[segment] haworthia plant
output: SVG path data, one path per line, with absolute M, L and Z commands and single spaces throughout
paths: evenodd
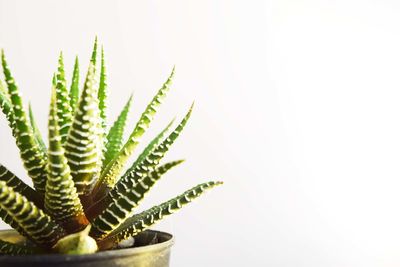
M 168 79 L 154 97 L 141 116 L 129 138 L 115 158 L 110 161 L 105 168 L 100 177 L 98 185 L 99 186 L 105 185 L 112 188 L 116 182 L 119 175 L 125 165 L 126 162 L 132 154 L 134 150 L 139 143 L 140 139 L 150 125 L 156 113 L 157 109 L 161 104 L 166 95 L 170 88 L 175 71 L 175 67 L 171 73 Z
M 12 105 L 7 92 L 1 91 L 0 92 L 0 107 L 2 111 L 6 117 L 9 125 L 12 131 L 14 136 L 15 136 L 16 127 L 15 126 L 14 117 L 12 109 Z
M 99 241 L 99 246 L 104 249 L 113 247 L 120 242 L 149 228 L 156 222 L 161 220 L 165 217 L 172 214 L 180 209 L 184 206 L 200 196 L 203 192 L 221 184 L 221 182 L 208 182 L 196 186 L 186 191 L 180 195 L 161 204 L 144 211 L 129 218 L 121 225 L 104 238 Z
M 83 87 L 79 88 L 80 71 L 78 58 L 75 59 L 70 87 L 67 86 L 63 54 L 59 55 L 57 72 L 53 77 L 48 127 L 48 142 L 44 141 L 36 122 L 31 105 L 26 112 L 21 96 L 3 52 L 1 57 L 4 80 L 0 78 L 0 107 L 7 120 L 20 152 L 23 163 L 35 187 L 31 188 L 4 166 L 0 164 L 0 218 L 16 230 L 25 238 L 26 242 L 16 244 L 0 239 L 0 255 L 7 254 L 13 255 L 47 253 L 84 254 L 117 247 L 119 242 L 135 236 L 166 216 L 176 211 L 199 196 L 205 191 L 222 183 L 210 182 L 199 185 L 170 200 L 136 215 L 136 209 L 144 197 L 166 172 L 180 164 L 183 160 L 172 161 L 162 164 L 161 160 L 181 133 L 190 117 L 192 107 L 173 131 L 174 119 L 149 143 L 123 174 L 126 164 L 148 128 L 171 86 L 174 70 L 142 114 L 128 138 L 124 141 L 124 133 L 128 120 L 132 97 L 127 102 L 111 127 L 107 127 L 107 86 L 104 50 L 101 49 L 100 67 L 97 66 L 97 50 L 98 44 L 96 38 Z M 99 84 L 95 81 L 99 76 Z
M 57 97 L 57 114 L 59 126 L 59 132 L 61 139 L 61 144 L 64 144 L 67 138 L 68 132 L 71 125 L 72 119 L 72 110 L 70 104 L 70 100 L 69 93 L 67 87 L 65 75 L 63 55 L 64 54 L 60 53 L 57 72 L 55 77 L 56 79 L 56 89 L 55 89 Z
M 15 191 L 4 182 L 0 180 L 0 208 L 13 218 L 16 223 L 25 231 L 33 241 L 39 245 L 46 247 L 51 247 L 61 238 L 66 235 L 65 230 L 59 225 L 48 215 L 42 210 L 19 193 Z
M 17 244 L 2 240 L 0 240 L 0 255 L 26 255 L 38 253 L 41 251 L 31 246 Z
M 15 191 L 23 195 L 29 200 L 33 202 L 37 205 L 42 206 L 43 204 L 42 198 L 38 192 L 33 189 L 16 176 L 15 174 L 10 171 L 4 166 L 0 164 L 0 181 L 4 181 L 5 182 L 7 186 L 11 187 Z
M 107 146 L 106 148 L 107 140 L 106 132 L 107 126 L 107 118 L 106 111 L 107 107 L 106 103 L 107 99 L 107 80 L 104 50 L 102 46 L 101 53 L 101 61 L 100 76 L 98 92 L 98 98 L 99 104 L 98 102 L 100 120 L 101 124 L 100 132 L 103 143 L 100 148 L 101 149 L 102 149 L 100 156 L 101 155 L 99 163 L 100 163 L 100 169 L 103 165 L 105 160 L 105 155 L 107 151 Z
M 107 94 L 107 82 L 106 78 L 107 78 L 105 62 L 104 50 L 102 47 L 101 54 L 101 62 L 100 77 L 98 94 L 99 104 L 100 115 L 102 123 L 102 126 L 105 132 L 106 129 L 107 123 L 106 109 L 108 107 L 106 106 Z
M 10 123 L 15 137 L 17 146 L 20 151 L 21 158 L 27 171 L 33 182 L 35 188 L 39 193 L 44 194 L 46 181 L 46 166 L 47 158 L 41 149 L 40 145 L 36 139 L 32 128 L 28 121 L 29 120 L 23 106 L 22 99 L 20 95 L 19 90 L 10 70 L 3 50 L 2 55 L 2 63 L 3 71 L 9 94 L 12 113 L 12 123 Z M 7 114 L 7 110 L 3 109 L 3 111 L 8 118 L 11 116 L 10 114 Z
M 79 99 L 79 77 L 80 79 L 79 70 L 79 60 L 77 56 L 75 59 L 74 67 L 73 71 L 71 84 L 69 96 L 70 98 L 70 104 L 72 112 L 72 114 L 75 110 L 77 103 Z
M 107 165 L 116 155 L 119 152 L 123 145 L 123 137 L 127 119 L 132 101 L 132 96 L 131 96 L 113 125 L 110 129 L 106 138 L 107 142 L 105 146 L 106 150 L 104 158 L 103 166 Z
M 97 203 L 98 207 L 108 206 L 96 218 L 92 223 L 93 227 L 91 232 L 94 237 L 98 238 L 102 238 L 111 232 L 129 218 L 132 214 L 134 210 L 139 204 L 139 202 L 143 199 L 145 195 L 157 180 L 169 170 L 182 162 L 183 161 L 174 161 L 161 166 L 147 176 L 147 180 L 144 179 L 130 188 L 127 188 L 123 194 L 118 197 L 109 199 L 110 202 L 104 203 Z
M 73 231 L 80 228 L 88 223 L 74 183 L 62 143 L 61 130 L 58 124 L 58 116 L 56 100 L 56 96 L 54 92 L 53 94 L 51 102 L 48 127 L 49 131 L 48 168 L 47 166 L 48 175 L 46 187 L 45 202 L 46 211 L 59 223 L 67 229 Z
M 95 87 L 95 69 L 93 64 L 91 62 L 88 72 L 82 94 L 75 115 L 71 128 L 68 135 L 66 146 L 66 155 L 74 180 L 76 186 L 80 195 L 88 195 L 90 192 L 100 172 L 99 161 L 101 151 L 99 151 L 100 135 L 99 136 L 100 128 L 97 94 L 97 90 Z
M 30 123 L 34 133 L 35 137 L 35 138 L 40 146 L 42 153 L 46 153 L 47 149 L 39 129 L 36 123 L 36 121 L 34 117 L 34 113 L 33 112 L 32 107 L 29 103 L 29 113 Z

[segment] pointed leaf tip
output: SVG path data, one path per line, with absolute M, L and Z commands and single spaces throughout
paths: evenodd
M 92 52 L 91 61 L 91 63 L 92 61 L 94 65 L 96 65 L 97 59 L 97 55 L 98 39 L 96 35 L 95 38 L 95 39 Z
M 173 70 L 167 80 L 159 90 L 148 105 L 145 110 L 142 114 L 133 131 L 130 135 L 127 141 L 122 148 L 114 158 L 107 164 L 102 172 L 98 185 L 101 186 L 107 185 L 110 188 L 117 180 L 119 175 L 124 167 L 126 162 L 132 154 L 139 143 L 141 138 L 145 132 L 149 127 L 156 114 L 158 108 L 162 103 L 171 87 L 174 70 Z

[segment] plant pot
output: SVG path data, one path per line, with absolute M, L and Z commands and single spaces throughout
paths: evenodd
M 4 267 L 91 267 L 95 266 L 100 267 L 169 267 L 170 249 L 174 242 L 173 236 L 168 233 L 150 230 L 148 230 L 135 237 L 135 245 L 131 248 L 116 249 L 107 251 L 102 251 L 94 254 L 84 255 L 71 255 L 49 254 L 18 256 L 7 256 L 9 255 L 0 256 L 0 266 Z M 24 239 L 15 230 L 4 230 L 0 232 L 0 239 L 13 242 L 19 242 Z M 147 245 L 151 241 L 156 244 Z

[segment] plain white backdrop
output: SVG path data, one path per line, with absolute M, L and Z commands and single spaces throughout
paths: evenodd
M 71 70 L 75 54 L 79 54 L 85 72 L 94 37 L 96 33 L 106 50 L 110 83 L 109 112 L 110 122 L 114 119 L 130 94 L 134 91 L 134 100 L 129 130 L 176 63 L 177 73 L 173 89 L 144 141 L 150 140 L 174 115 L 182 116 L 194 99 L 196 103 L 193 117 L 185 132 L 168 155 L 168 159 L 187 158 L 185 164 L 167 174 L 151 193 L 143 207 L 148 207 L 174 195 L 197 183 L 211 179 L 221 179 L 226 183 L 156 227 L 173 233 L 176 237 L 172 258 L 172 266 L 387 266 L 400 266 L 400 2 L 385 0 L 359 0 L 191 1 L 22 1 L 0 0 L 0 47 L 4 48 L 26 102 L 31 101 L 42 132 L 46 131 L 51 76 L 55 70 L 59 51 L 64 50 L 67 68 Z M 0 118 L 0 162 L 28 181 L 4 118 Z

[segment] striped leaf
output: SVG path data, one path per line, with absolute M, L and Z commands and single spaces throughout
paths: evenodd
M 47 149 L 42 137 L 42 136 L 36 122 L 32 109 L 31 104 L 29 104 L 29 113 L 30 123 L 34 133 L 35 138 L 40 147 L 42 151 L 42 153 L 47 153 Z
M 36 244 L 47 247 L 53 246 L 57 241 L 57 240 L 66 235 L 65 230 L 59 225 L 52 221 L 51 217 L 47 215 L 35 205 L 10 187 L 8 187 L 4 181 L 0 181 L 0 208 L 6 211 L 8 215 L 14 219 L 20 228 L 24 229 L 24 234 L 28 234 L 30 239 L 34 241 Z
M 64 150 L 61 143 L 60 129 L 58 122 L 56 98 L 56 94 L 54 92 L 52 98 L 50 107 L 49 122 L 48 128 L 49 132 L 48 170 L 45 199 L 45 207 L 47 212 L 61 225 L 70 232 L 73 232 L 82 228 L 88 224 L 88 222 L 84 214 L 82 206 L 75 186 L 73 180 L 67 160 L 64 154 Z
M 43 197 L 29 186 L 26 184 L 13 173 L 6 168 L 6 167 L 1 164 L 0 165 L 0 181 L 4 181 L 5 182 L 7 186 L 11 187 L 15 191 L 26 197 L 29 200 L 33 202 L 40 207 L 41 206 L 43 205 Z
M 140 201 L 145 197 L 145 195 L 150 189 L 167 171 L 183 162 L 182 160 L 168 163 L 161 166 L 147 175 L 142 181 L 130 188 L 125 190 L 125 193 L 115 200 L 98 216 L 92 222 L 93 229 L 92 230 L 93 237 L 97 238 L 101 238 L 114 230 L 133 214 L 134 209 L 138 206 Z
M 10 171 L 4 166 L 0 164 L 0 181 L 5 182 L 7 186 L 12 188 L 14 191 L 19 193 L 24 196 L 30 201 L 39 207 L 43 207 L 43 197 L 39 194 L 17 177 Z M 6 211 L 0 208 L 0 218 L 5 222 L 25 236 L 28 236 L 24 231 L 23 229 L 19 227 L 17 223 L 12 217 L 8 215 Z
M 29 236 L 18 224 L 14 219 L 14 218 L 7 213 L 7 211 L 0 208 L 0 216 L 1 220 L 2 220 L 7 224 L 17 231 L 22 235 L 28 238 L 29 238 Z
M 62 53 L 60 53 L 58 63 L 58 67 L 56 75 L 56 83 L 57 105 L 57 114 L 59 122 L 60 131 L 61 143 L 64 144 L 67 138 L 68 132 L 72 122 L 72 110 L 70 104 L 70 100 L 69 93 L 67 88 L 65 75 L 63 57 Z
M 178 160 L 176 161 L 169 162 L 156 168 L 152 171 L 147 174 L 140 182 L 134 184 L 129 188 L 124 188 L 119 191 L 113 195 L 104 193 L 103 197 L 99 199 L 95 197 L 95 202 L 92 206 L 88 208 L 86 213 L 89 219 L 96 217 L 107 208 L 115 201 L 120 197 L 124 198 L 128 191 L 132 191 L 134 196 L 130 198 L 130 201 L 133 202 L 134 207 L 138 206 L 139 202 L 143 199 L 145 195 L 158 180 L 169 170 L 183 162 L 185 160 Z
M 136 169 L 137 166 L 144 161 L 147 156 L 158 146 L 159 146 L 162 141 L 165 137 L 167 133 L 170 129 L 175 119 L 173 119 L 163 130 L 163 131 L 156 136 L 148 145 L 144 150 L 139 156 L 132 166 L 128 169 L 124 177 L 129 173 L 133 173 Z M 115 184 L 103 184 L 99 182 L 93 191 L 94 200 L 98 200 L 103 198 L 112 188 L 114 188 Z M 149 173 L 147 172 L 138 175 L 141 177 L 145 174 Z M 119 180 L 115 179 L 115 183 L 119 182 L 117 181 Z
M 78 195 L 88 195 L 92 188 L 93 184 L 96 180 L 100 171 L 100 161 L 101 153 L 100 146 L 102 145 L 100 135 L 100 124 L 96 86 L 95 81 L 94 65 L 91 62 L 88 72 L 83 91 L 70 129 L 65 148 L 65 154 L 67 158 L 75 184 L 78 190 Z
M 130 168 L 124 175 L 116 184 L 113 188 L 109 193 L 109 194 L 112 199 L 116 199 L 121 195 L 125 194 L 127 188 L 131 188 L 141 180 L 151 171 L 156 167 L 183 130 L 192 113 L 193 104 L 190 109 L 180 124 L 176 127 L 174 131 L 167 136 L 160 144 L 154 147 L 148 151 L 144 150 L 145 157 L 140 161 L 141 156 L 139 156 L 139 161 L 134 168 Z M 160 142 L 157 139 L 156 143 Z
M 35 189 L 39 192 L 44 194 L 46 179 L 46 172 L 45 168 L 47 159 L 45 154 L 41 150 L 39 145 L 36 140 L 32 129 L 28 121 L 27 116 L 23 108 L 23 103 L 16 84 L 9 68 L 3 50 L 2 57 L 2 63 L 4 75 L 6 80 L 13 110 L 13 118 L 15 127 L 13 132 L 16 138 L 16 142 L 19 149 L 21 157 L 30 177 L 32 178 Z
M 0 107 L 8 122 L 10 128 L 11 128 L 13 135 L 14 137 L 16 133 L 15 134 L 16 128 L 14 118 L 12 105 L 7 92 L 0 91 Z
M 101 62 L 100 77 L 98 93 L 99 107 L 99 109 L 101 125 L 100 130 L 101 128 L 101 136 L 103 143 L 101 147 L 101 164 L 100 169 L 102 169 L 105 157 L 107 140 L 106 132 L 107 124 L 107 118 L 106 113 L 107 105 L 106 107 L 107 93 L 107 80 L 105 63 L 104 50 L 102 46 L 101 53 Z
M 106 131 L 107 123 L 106 124 L 107 118 L 106 113 L 107 105 L 106 107 L 107 93 L 107 79 L 105 62 L 104 51 L 103 47 L 102 46 L 101 55 L 101 62 L 100 77 L 98 94 L 99 104 L 100 116 L 102 121 L 102 125 L 104 132 Z
M 70 90 L 69 94 L 70 100 L 70 107 L 71 105 L 72 114 L 74 114 L 79 98 L 79 73 L 79 61 L 78 56 L 76 56 L 74 66 L 73 73 Z
M 105 166 L 113 159 L 123 146 L 123 137 L 127 118 L 130 108 L 132 101 L 132 96 L 131 96 L 111 128 L 108 133 L 107 136 L 106 150 L 104 159 L 103 166 Z
M 26 245 L 16 244 L 6 241 L 0 239 L 0 255 L 14 255 L 12 256 L 19 255 L 27 255 L 40 253 L 40 249 L 30 245 L 28 246 Z
M 7 97 L 5 98 L 9 100 L 8 92 L 7 91 L 7 87 L 4 81 L 0 79 L 0 93 L 6 96 Z
M 121 225 L 102 240 L 98 242 L 100 247 L 103 249 L 108 249 L 120 242 L 126 239 L 136 235 L 145 230 L 167 216 L 179 210 L 184 206 L 200 196 L 206 191 L 214 187 L 222 184 L 222 182 L 208 182 L 196 186 L 186 191 L 182 194 L 159 205 L 142 212 L 129 218 Z
M 162 87 L 154 97 L 140 118 L 129 138 L 115 158 L 107 165 L 101 175 L 100 180 L 100 184 L 112 185 L 116 183 L 117 178 L 121 172 L 126 162 L 132 154 L 134 150 L 139 143 L 140 139 L 145 132 L 148 128 L 156 113 L 157 109 L 161 104 L 166 95 L 170 88 L 174 74 L 174 69 L 173 69 L 168 79 Z
M 97 56 L 98 39 L 96 35 L 95 40 L 93 46 L 92 54 L 91 56 L 91 60 L 90 60 L 93 65 L 94 65 L 94 69 L 96 70 Z
M 126 172 L 124 176 L 125 176 L 129 173 L 134 171 L 140 164 L 142 164 L 145 159 L 161 144 L 170 130 L 173 125 L 175 118 L 174 118 L 146 147 L 138 157 L 132 165 Z

